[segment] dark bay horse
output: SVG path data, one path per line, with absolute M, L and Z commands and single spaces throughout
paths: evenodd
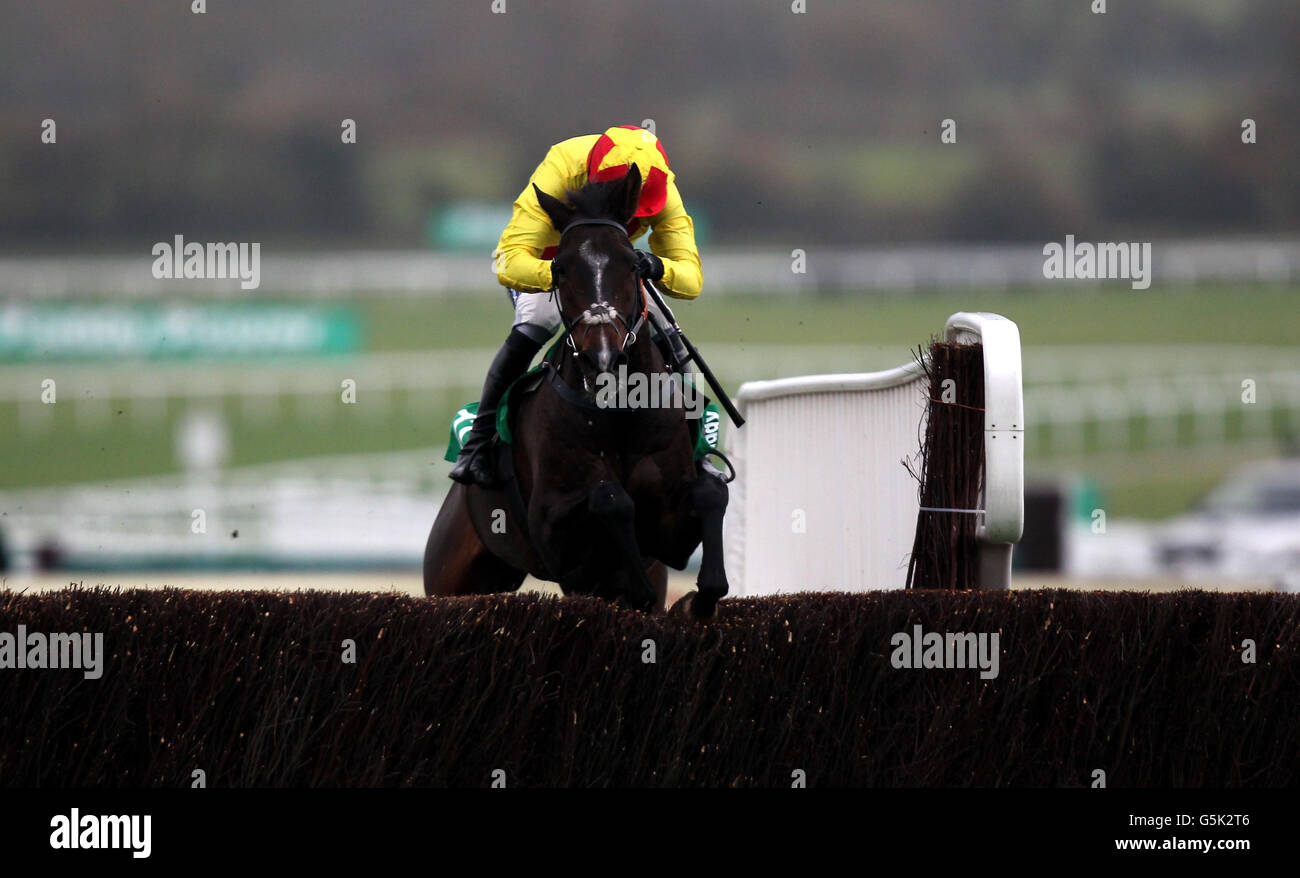
M 685 401 L 680 394 L 659 398 L 657 407 L 609 407 L 593 391 L 615 374 L 662 377 L 668 371 L 663 354 L 650 336 L 645 295 L 635 270 L 635 253 L 625 229 L 635 211 L 642 181 L 635 166 L 623 179 L 589 184 L 566 195 L 567 203 L 535 189 L 539 202 L 561 235 L 552 268 L 565 333 L 543 366 L 540 385 L 530 394 L 511 393 L 513 443 L 489 450 L 501 455 L 502 472 L 514 472 L 514 483 L 496 487 L 453 485 L 431 529 L 423 561 L 426 595 L 460 595 L 516 590 L 527 574 L 559 583 L 565 593 L 593 594 L 646 611 L 664 608 L 668 566 L 680 570 L 703 541 L 703 556 L 696 592 L 684 598 L 679 609 L 708 619 L 728 589 L 722 554 L 722 525 L 728 494 L 726 483 L 695 460 Z

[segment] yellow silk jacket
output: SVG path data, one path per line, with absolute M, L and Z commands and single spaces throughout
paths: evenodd
M 567 189 L 579 189 L 588 182 L 589 159 L 598 140 L 618 131 L 612 130 L 605 135 L 583 135 L 566 140 L 552 146 L 514 203 L 512 219 L 504 230 L 494 255 L 497 278 L 502 285 L 524 291 L 546 291 L 552 287 L 551 261 L 560 236 L 537 201 L 532 185 L 562 200 Z M 692 219 L 686 211 L 665 157 L 659 166 L 667 176 L 667 191 L 663 206 L 655 215 L 635 218 L 628 233 L 633 242 L 649 231 L 649 249 L 664 262 L 664 275 L 660 285 L 669 296 L 691 300 L 699 295 L 703 280 Z

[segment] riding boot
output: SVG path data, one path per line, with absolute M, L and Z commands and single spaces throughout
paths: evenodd
M 495 457 L 491 450 L 491 441 L 494 437 L 498 405 L 503 395 L 512 383 L 524 374 L 542 343 L 517 327 L 511 331 L 489 368 L 480 399 L 477 413 L 469 434 L 463 444 L 456 463 L 448 475 L 454 480 L 466 484 L 492 485 L 499 481 Z

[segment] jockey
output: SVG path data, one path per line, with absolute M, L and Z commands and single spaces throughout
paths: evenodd
M 637 270 L 641 276 L 658 282 L 668 296 L 684 299 L 697 298 L 702 288 L 702 274 L 691 217 L 687 214 L 662 145 L 652 132 L 635 126 L 618 126 L 599 134 L 577 136 L 553 145 L 514 203 L 512 219 L 503 232 L 494 255 L 498 281 L 505 286 L 516 311 L 512 329 L 488 370 L 476 417 L 449 477 L 461 483 L 496 484 L 494 454 L 480 454 L 494 435 L 498 403 L 507 388 L 528 369 L 535 354 L 563 323 L 555 298 L 541 294 L 552 289 L 551 262 L 561 237 L 538 202 L 533 186 L 563 201 L 566 191 L 581 189 L 586 183 L 620 178 L 635 164 L 644 180 L 636 213 L 628 227 L 629 238 L 634 241 L 649 231 L 649 252 L 639 249 Z

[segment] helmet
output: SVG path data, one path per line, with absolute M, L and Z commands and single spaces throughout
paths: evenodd
M 634 218 L 651 217 L 662 211 L 666 202 L 667 186 L 673 175 L 661 143 L 653 133 L 637 126 L 625 125 L 608 128 L 597 140 L 587 157 L 587 174 L 589 183 L 617 179 L 628 173 L 633 164 L 640 172 L 643 182 L 638 205 Z

